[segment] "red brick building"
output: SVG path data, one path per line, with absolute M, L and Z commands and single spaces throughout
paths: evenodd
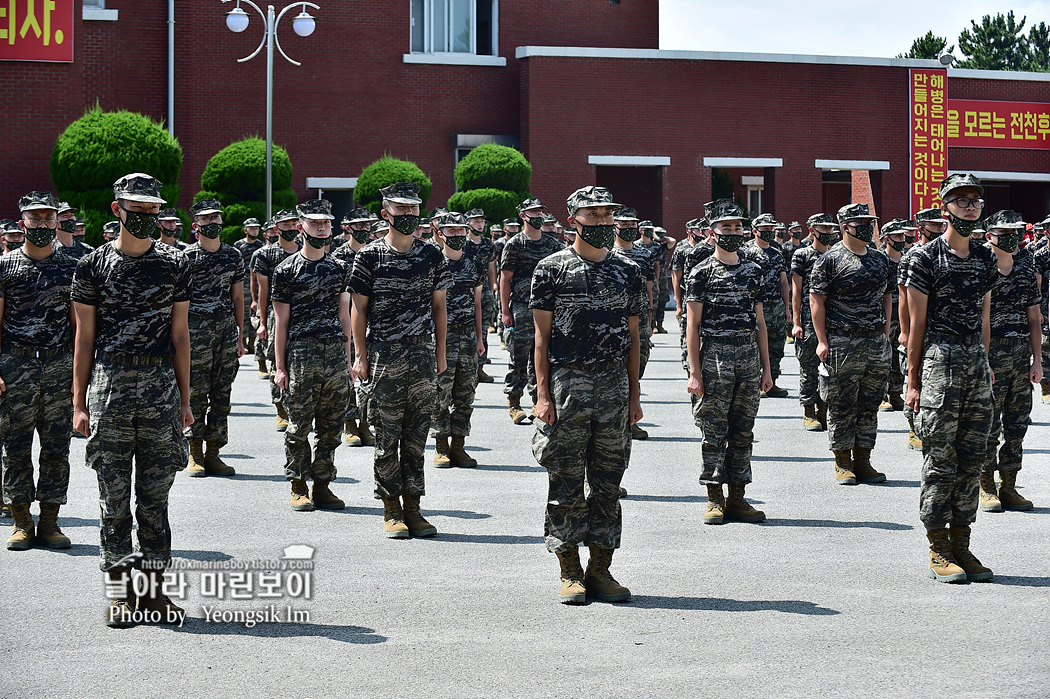
M 303 199 L 321 189 L 343 211 L 351 205 L 353 180 L 367 164 L 387 153 L 415 161 L 435 182 L 428 206 L 442 205 L 454 191 L 453 169 L 458 157 L 475 145 L 491 141 L 520 146 L 534 167 L 532 190 L 560 217 L 565 195 L 586 183 L 608 185 L 617 197 L 674 231 L 711 197 L 713 179 L 729 182 L 753 211 L 769 211 L 782 220 L 801 219 L 818 210 L 833 210 L 852 198 L 869 199 L 883 218 L 908 214 L 911 187 L 910 68 L 941 68 L 937 61 L 658 51 L 659 0 L 387 0 L 318 0 L 317 31 L 304 39 L 291 32 L 291 10 L 278 28 L 284 49 L 301 67 L 275 57 L 274 141 L 288 149 L 294 168 L 293 186 Z M 265 133 L 265 54 L 240 64 L 264 36 L 261 18 L 248 7 L 250 26 L 240 35 L 226 29 L 224 14 L 233 6 L 214 0 L 56 0 L 57 12 L 72 10 L 73 63 L 0 61 L 0 159 L 0 216 L 13 216 L 17 196 L 32 188 L 50 188 L 48 161 L 56 136 L 96 101 L 105 109 L 127 108 L 168 122 L 185 150 L 180 207 L 189 205 L 208 158 L 235 139 Z M 1032 221 L 1050 211 L 1050 130 L 1040 133 L 1038 115 L 1050 110 L 1050 75 L 948 70 L 947 99 L 1034 104 L 1033 141 L 987 142 L 997 147 L 960 147 L 948 139 L 947 170 L 974 170 L 989 183 L 989 209 L 1016 208 Z M 173 61 L 169 66 L 169 11 L 174 7 Z

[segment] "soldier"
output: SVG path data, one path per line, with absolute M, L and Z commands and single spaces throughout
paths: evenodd
M 1022 459 L 1024 438 L 1029 424 L 1032 405 L 1032 384 L 1042 381 L 1040 297 L 1031 253 L 1017 245 L 1025 225 L 1017 211 L 999 211 L 987 220 L 987 237 L 996 256 L 998 273 L 991 291 L 989 365 L 994 379 L 992 394 L 995 404 L 992 413 L 992 427 L 988 440 L 988 454 L 980 479 L 980 507 L 982 511 L 998 512 L 1004 509 L 1026 511 L 1033 509 L 1033 503 L 1018 494 L 1015 486 Z M 994 472 L 997 468 L 1000 474 L 1000 487 L 996 490 Z M 999 447 L 1000 435 L 1004 444 Z
M 243 291 L 243 316 L 242 335 L 246 352 L 254 355 L 257 322 L 252 313 L 252 305 L 255 298 L 252 292 L 250 267 L 251 259 L 255 252 L 263 247 L 265 243 L 260 238 L 260 221 L 253 217 L 247 219 L 242 226 L 245 237 L 234 242 L 234 246 L 240 254 L 242 259 L 244 272 Z
M 890 365 L 889 320 L 893 281 L 887 256 L 870 246 L 877 217 L 870 215 L 866 204 L 849 204 L 838 210 L 837 219 L 846 236 L 814 262 L 809 278 L 812 323 L 817 340 L 816 354 L 823 366 L 819 380 L 821 397 L 827 405 L 827 425 L 830 447 L 834 454 L 836 483 L 842 485 L 885 482 L 886 477 L 871 466 L 870 455 L 875 444 L 878 427 L 877 412 L 886 389 Z
M 730 201 L 706 209 L 716 244 L 713 254 L 690 271 L 686 284 L 687 318 L 687 346 L 690 368 L 687 390 L 693 398 L 694 421 L 703 433 L 703 469 L 699 481 L 707 487 L 709 501 L 703 519 L 704 524 L 721 524 L 726 517 L 747 522 L 764 522 L 765 514 L 751 506 L 744 498 L 746 485 L 752 481 L 751 462 L 754 422 L 758 412 L 760 392 L 771 385 L 765 322 L 763 316 L 763 295 L 767 287 L 761 267 L 737 254 L 745 239 L 743 232 L 744 213 L 739 206 Z M 728 483 L 728 499 L 723 492 L 723 483 Z
M 508 413 L 514 424 L 522 424 L 535 417 L 536 381 L 534 360 L 535 332 L 532 312 L 529 306 L 533 272 L 540 260 L 565 248 L 560 242 L 541 233 L 543 206 L 538 199 L 532 198 L 519 203 L 518 210 L 527 225 L 521 233 L 510 235 L 518 226 L 515 219 L 508 219 L 503 224 L 510 237 L 503 250 L 501 266 L 501 290 L 502 320 L 506 329 L 506 344 L 509 356 L 504 392 L 508 398 Z M 532 397 L 533 407 L 528 414 L 521 409 L 520 400 L 526 389 Z
M 895 349 L 900 334 L 899 303 L 898 268 L 909 238 L 913 240 L 918 227 L 913 221 L 896 217 L 880 228 L 882 243 L 879 249 L 887 255 L 890 265 L 890 277 L 892 281 L 890 327 L 891 361 L 887 393 L 879 409 L 883 413 L 904 410 L 903 390 L 904 386 L 904 376 L 901 368 L 900 355 Z
M 191 297 L 188 314 L 190 338 L 190 402 L 195 421 L 186 431 L 190 455 L 187 473 L 190 477 L 233 476 L 236 470 L 221 460 L 220 451 L 228 442 L 228 416 L 231 410 L 230 397 L 239 366 L 239 359 L 246 352 L 242 342 L 244 264 L 238 249 L 220 241 L 223 221 L 221 201 L 214 199 L 202 199 L 191 207 L 192 225 L 199 239 L 183 251 L 189 261 Z
M 108 597 L 106 624 L 116 628 L 131 625 L 136 595 L 138 610 L 159 614 L 163 622 L 176 623 L 185 614 L 164 595 L 159 585 L 171 557 L 171 532 L 168 515 L 168 494 L 177 472 L 187 467 L 188 452 L 183 430 L 193 423 L 190 401 L 188 309 L 190 297 L 188 260 L 181 252 L 151 240 L 162 203 L 160 182 L 149 175 L 134 172 L 115 181 L 112 211 L 121 220 L 118 240 L 97 249 L 78 261 L 71 294 L 76 314 L 76 339 L 74 353 L 73 407 L 74 428 L 88 437 L 85 460 L 97 473 L 101 511 L 100 568 L 106 572 Z M 128 593 L 132 547 L 131 491 L 136 493 L 135 521 L 137 525 L 140 563 L 146 574 L 146 594 Z
M 432 246 L 412 238 L 419 219 L 419 186 L 405 181 L 381 189 L 383 200 L 381 216 L 390 225 L 386 236 L 369 244 L 357 253 L 350 282 L 354 305 L 353 337 L 357 352 L 353 368 L 358 379 L 367 380 L 377 427 L 374 461 L 375 495 L 384 502 L 384 532 L 388 538 L 428 537 L 438 532 L 420 513 L 420 498 L 425 495 L 424 451 L 434 405 L 436 376 L 446 371 L 446 290 L 452 286 L 452 279 L 441 252 Z
M 267 342 L 258 336 L 259 317 L 259 300 L 258 277 L 253 271 L 260 251 L 266 246 L 277 243 L 279 237 L 277 233 L 276 225 L 271 218 L 261 226 L 263 245 L 250 256 L 246 269 L 251 297 L 250 308 L 253 330 L 256 336 L 255 354 L 258 365 L 258 374 L 260 379 L 267 380 L 271 378 L 267 362 Z
M 187 244 L 182 241 L 182 233 L 181 229 L 182 223 L 174 208 L 166 208 L 161 211 L 158 219 L 160 235 L 160 242 L 173 247 L 179 250 L 186 250 Z
M 814 264 L 838 239 L 835 234 L 831 216 L 825 213 L 811 215 L 807 220 L 811 245 L 798 247 L 792 258 L 791 267 L 793 286 L 792 306 L 794 346 L 799 365 L 799 399 L 804 409 L 803 426 L 807 431 L 823 431 L 827 429 L 827 404 L 821 400 L 818 389 L 818 366 L 820 362 L 816 354 L 817 340 L 813 325 L 810 301 L 810 274 Z
M 111 221 L 104 224 L 102 235 L 104 242 L 111 242 L 116 240 L 120 230 L 120 221 Z
M 25 244 L 0 258 L 0 440 L 2 444 L 3 500 L 15 522 L 6 544 L 9 550 L 27 550 L 34 540 L 34 522 L 29 508 L 34 499 L 40 502 L 39 524 L 35 531 L 40 542 L 51 548 L 69 549 L 71 543 L 56 523 L 60 506 L 66 503 L 70 469 L 68 456 L 72 422 L 72 403 L 69 389 L 72 379 L 72 316 L 69 297 L 76 261 L 70 256 L 58 253 L 54 245 L 60 204 L 51 192 L 33 191 L 20 198 L 18 204 L 22 217 L 18 224 L 25 237 Z M 34 431 L 40 438 L 38 477 L 34 485 L 32 455 Z
M 483 365 L 489 363 L 487 330 L 491 325 L 491 320 L 495 311 L 495 291 L 497 287 L 497 278 L 494 243 L 483 235 L 485 230 L 485 215 L 483 209 L 478 208 L 467 211 L 465 216 L 468 227 L 468 239 L 464 252 L 484 265 L 486 278 L 482 289 L 481 306 L 481 322 L 482 331 L 480 335 L 485 349 L 478 362 L 478 383 L 494 383 L 494 378 L 484 371 Z
M 640 268 L 623 256 L 610 254 L 616 230 L 613 216 L 618 207 L 605 187 L 586 187 L 576 190 L 567 200 L 570 225 L 578 231 L 573 247 L 556 252 L 538 262 L 533 276 L 531 302 L 536 330 L 537 428 L 533 438 L 533 454 L 550 477 L 544 530 L 548 551 L 557 554 L 561 570 L 560 602 L 567 604 L 583 604 L 588 594 L 607 602 L 629 601 L 631 591 L 617 582 L 609 572 L 614 550 L 620 546 L 622 522 L 619 485 L 630 458 L 629 426 L 641 419 L 639 368 L 642 281 Z M 579 544 L 586 544 L 591 552 L 586 572 L 581 567 Z
M 795 251 L 799 249 L 802 235 L 802 226 L 798 221 L 793 221 L 787 226 L 785 240 L 781 245 L 785 261 L 785 267 L 790 270 L 792 259 Z M 794 340 L 793 334 L 789 332 L 789 342 Z
M 76 238 L 75 235 L 77 223 L 76 215 L 77 209 L 66 202 L 59 202 L 58 221 L 58 229 L 56 235 L 56 249 L 60 250 L 74 259 L 78 260 L 94 249 Z
M 297 205 L 297 228 L 307 245 L 279 263 L 272 276 L 272 295 L 275 323 L 275 384 L 282 392 L 282 400 L 290 423 L 285 433 L 286 479 L 291 482 L 291 510 L 311 512 L 314 508 L 342 510 L 345 503 L 331 492 L 329 485 L 337 478 L 334 453 L 340 442 L 342 417 L 348 401 L 349 371 L 352 360 L 349 280 L 350 267 L 324 252 L 333 234 L 330 202 L 321 198 Z M 311 429 L 316 433 L 312 456 L 309 440 Z M 313 479 L 312 493 L 307 486 L 307 479 Z
M 501 348 L 505 348 L 504 333 L 505 329 L 502 322 L 502 306 L 500 290 L 502 255 L 508 237 L 504 235 L 501 223 L 495 223 L 490 228 L 490 232 L 493 238 L 493 252 L 496 276 L 494 291 L 493 329 L 500 338 Z
M 686 348 L 686 325 L 683 281 L 686 279 L 685 268 L 686 256 L 693 251 L 697 245 L 706 244 L 706 240 L 701 234 L 701 219 L 695 218 L 686 223 L 686 238 L 684 242 L 677 245 L 672 253 L 670 262 L 672 289 L 676 304 L 676 317 L 680 330 L 680 346 L 683 367 L 688 376 L 688 358 Z
M 25 241 L 24 234 L 19 224 L 13 221 L 7 220 L 3 232 L 3 240 L 4 254 L 9 253 L 22 247 Z
M 1046 322 L 1050 315 L 1050 305 L 1047 300 L 1050 296 L 1050 241 L 1046 233 L 1050 226 L 1050 215 L 1039 224 L 1043 234 L 1033 247 L 1034 264 L 1041 297 L 1041 313 L 1044 320 L 1041 332 L 1042 362 L 1044 366 L 1050 363 L 1050 325 Z M 1050 404 L 1050 378 L 1044 377 L 1041 382 L 1041 399 L 1044 404 Z
M 84 218 L 78 216 L 75 220 L 76 222 L 73 237 L 75 241 L 83 243 L 86 236 L 86 223 Z M 93 250 L 94 248 L 88 245 L 87 247 L 91 248 Z
M 993 574 L 969 550 L 970 524 L 975 520 L 979 496 L 979 478 L 986 462 L 988 436 L 993 425 L 991 379 L 987 353 L 991 289 L 998 274 L 995 253 L 969 237 L 979 220 L 985 202 L 982 183 L 971 174 L 951 174 L 942 182 L 939 193 L 948 226 L 947 233 L 916 250 L 908 263 L 906 283 L 910 318 L 907 402 L 917 414 L 916 430 L 923 442 L 923 464 L 920 495 L 920 515 L 930 542 L 929 576 L 944 583 L 989 580 Z
M 791 322 L 791 297 L 788 284 L 787 270 L 782 249 L 774 242 L 776 222 L 770 214 L 761 214 L 752 221 L 753 239 L 742 247 L 740 254 L 758 265 L 763 271 L 765 290 L 763 296 L 764 317 L 767 325 L 768 352 L 773 385 L 762 397 L 787 397 L 788 391 L 777 386 L 776 382 L 780 375 L 780 365 L 784 354 L 787 328 L 787 323 Z

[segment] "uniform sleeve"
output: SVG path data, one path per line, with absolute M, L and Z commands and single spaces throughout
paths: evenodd
M 555 308 L 555 286 L 551 266 L 542 261 L 537 266 L 533 274 L 532 281 L 530 308 L 553 312 Z
M 504 245 L 500 262 L 500 266 L 503 271 L 515 272 L 518 259 L 518 256 L 515 251 L 515 247 L 510 241 Z
M 1024 285 L 1023 292 L 1026 307 L 1037 306 L 1041 306 L 1041 294 L 1037 282 L 1034 269 L 1031 274 L 1027 275 Z M 1046 325 L 1046 319 L 1043 319 L 1043 324 Z
M 640 316 L 644 310 L 643 301 L 644 285 L 643 278 L 643 270 L 632 263 L 633 269 L 628 269 L 629 278 L 628 279 L 628 316 Z
M 766 299 L 766 285 L 764 282 L 764 271 L 756 264 L 755 280 L 756 286 L 755 303 L 765 303 Z
M 231 267 L 233 270 L 233 274 L 232 283 L 243 283 L 245 277 L 245 273 L 243 259 L 239 252 L 235 248 L 230 251 L 231 255 Z
M 192 295 L 190 267 L 189 260 L 185 254 L 179 253 L 175 261 L 175 276 L 174 285 L 173 302 L 177 303 L 182 302 L 190 302 Z
M 436 263 L 433 290 L 446 290 L 451 289 L 454 285 L 454 279 L 444 256 L 435 247 L 432 254 L 436 256 Z
M 828 296 L 831 284 L 831 270 L 832 256 L 830 253 L 826 253 L 814 263 L 810 273 L 809 282 L 810 292 L 819 295 Z
M 372 295 L 374 280 L 374 271 L 372 259 L 372 255 L 362 250 L 355 257 L 349 280 L 349 289 L 351 293 L 369 297 Z
M 912 255 L 908 262 L 905 274 L 905 286 L 924 294 L 929 295 L 933 285 L 933 275 L 925 249 L 922 249 Z
M 287 265 L 281 264 L 274 271 L 272 279 L 271 292 L 271 301 L 280 303 L 291 304 L 292 300 L 291 278 L 292 276 L 290 269 Z
M 896 290 L 896 264 L 883 252 L 886 263 L 886 284 L 884 294 L 893 294 Z
M 705 266 L 695 265 L 687 278 L 685 283 L 686 287 L 685 298 L 686 302 L 698 302 L 702 303 L 704 300 L 704 289 L 706 282 Z
M 99 301 L 98 287 L 93 261 L 96 255 L 90 255 L 80 259 L 75 270 L 71 296 L 73 301 L 84 305 L 97 306 Z
M 272 276 L 273 270 L 269 255 L 265 254 L 260 250 L 255 254 L 254 261 L 254 271 L 262 276 L 268 277 Z
M 797 275 L 801 277 L 805 277 L 805 255 L 804 248 L 798 248 L 791 257 L 789 276 Z
M 642 278 L 642 282 L 649 281 L 656 282 L 656 257 L 650 250 L 648 253 L 648 260 L 645 264 L 641 266 Z
M 341 267 L 343 271 L 343 280 L 342 278 L 343 285 L 342 292 L 352 293 L 351 288 L 353 267 L 352 263 L 344 260 Z

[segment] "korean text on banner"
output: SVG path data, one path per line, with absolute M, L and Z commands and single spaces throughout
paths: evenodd
M 76 0 L 0 0 L 0 60 L 55 62 L 74 62 L 73 46 L 74 6 L 81 4 Z
M 938 186 L 947 174 L 947 117 L 946 70 L 911 69 L 909 86 L 911 111 L 909 128 L 911 157 L 910 200 L 912 213 L 939 205 Z

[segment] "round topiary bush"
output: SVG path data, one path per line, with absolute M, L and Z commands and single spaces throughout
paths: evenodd
M 524 192 L 529 189 L 531 178 L 531 166 L 522 153 L 513 148 L 494 144 L 484 144 L 474 148 L 460 161 L 455 170 L 454 177 L 458 189 L 462 191 L 487 188 L 515 192 Z
M 501 222 L 506 219 L 517 215 L 516 206 L 527 197 L 527 193 L 518 193 L 490 188 L 484 188 L 458 192 L 451 196 L 447 205 L 450 210 L 463 213 L 475 208 L 484 209 L 487 219 L 493 222 Z
M 354 192 L 354 198 L 358 206 L 367 208 L 374 213 L 378 213 L 382 202 L 379 189 L 400 182 L 413 182 L 420 186 L 420 196 L 425 206 L 431 192 L 432 182 L 422 170 L 412 162 L 397 159 L 390 156 L 386 156 L 368 166 L 360 173 Z

